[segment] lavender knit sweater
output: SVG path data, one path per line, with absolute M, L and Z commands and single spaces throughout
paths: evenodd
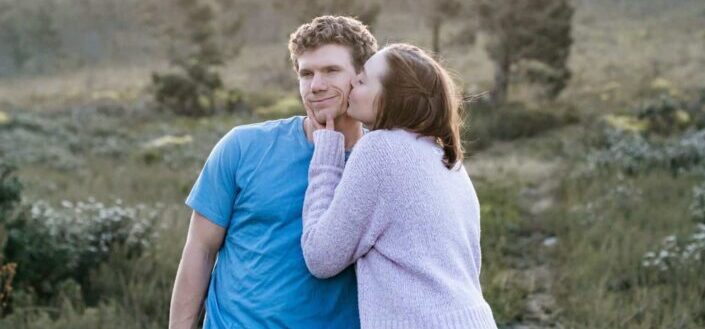
M 304 202 L 302 246 L 306 264 L 313 275 L 323 279 L 334 275 L 356 262 L 361 328 L 464 328 L 496 328 L 491 309 L 483 298 L 479 280 L 481 260 L 479 203 L 473 186 L 464 167 L 449 171 L 442 163 L 443 151 L 432 139 L 402 130 L 379 130 L 368 133 L 357 143 L 346 165 L 344 157 L 344 136 L 338 132 L 327 130 L 314 131 L 315 151 L 309 168 L 309 183 Z

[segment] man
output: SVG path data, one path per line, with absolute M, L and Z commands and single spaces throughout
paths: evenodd
M 314 125 L 302 115 L 291 118 L 237 127 L 224 136 L 213 149 L 186 202 L 193 210 L 188 234 L 175 282 L 170 309 L 170 328 L 194 328 L 205 296 L 205 328 L 359 328 L 356 281 L 353 267 L 330 279 L 320 280 L 310 274 L 305 264 L 300 244 L 302 225 L 301 217 L 310 160 L 313 153 L 312 134 Z M 299 78 L 299 90 L 304 106 L 312 110 L 318 122 L 325 123 L 328 117 L 334 118 L 335 128 L 344 134 L 348 151 L 363 134 L 362 125 L 345 114 L 351 81 L 362 68 L 364 63 L 377 49 L 377 42 L 364 25 L 354 19 L 346 17 L 323 16 L 301 26 L 290 36 L 289 47 L 292 61 Z

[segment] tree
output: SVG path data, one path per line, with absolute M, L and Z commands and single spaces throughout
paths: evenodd
M 153 1 L 146 7 L 147 19 L 161 37 L 167 39 L 170 62 L 179 72 L 153 73 L 152 77 L 155 99 L 161 106 L 169 109 L 178 114 L 191 115 L 210 115 L 220 108 L 230 111 L 244 108 L 240 93 L 235 90 L 226 90 L 217 68 L 238 55 L 244 42 L 241 32 L 244 16 L 237 12 L 238 2 L 223 0 L 214 1 L 202 0 L 177 0 L 174 7 L 163 7 L 163 2 Z M 169 20 L 159 20 L 163 16 L 163 10 L 172 10 L 174 15 L 170 15 Z
M 491 94 L 492 101 L 496 106 L 506 101 L 511 68 L 520 63 L 526 63 L 526 75 L 529 81 L 544 85 L 547 98 L 555 98 L 563 90 L 571 76 L 567 63 L 572 42 L 571 25 L 574 10 L 568 0 L 475 0 L 476 11 L 478 15 L 480 30 L 488 34 L 489 38 L 486 48 L 495 68 L 494 88 Z
M 338 15 L 355 17 L 370 28 L 371 31 L 381 10 L 380 2 L 375 1 L 345 0 L 276 0 L 274 4 L 277 9 L 284 10 L 288 13 L 294 15 L 297 21 L 296 23 L 299 24 L 311 21 L 315 17 L 323 15 Z
M 427 23 L 431 32 L 431 44 L 434 55 L 440 54 L 441 48 L 441 33 L 444 23 L 448 20 L 459 16 L 463 7 L 461 2 L 457 0 L 439 0 L 435 1 L 431 1 L 423 4 L 421 8 L 426 14 Z
M 8 54 L 16 70 L 21 70 L 29 64 L 33 64 L 33 68 L 40 71 L 51 65 L 51 61 L 61 54 L 62 46 L 62 41 L 59 35 L 54 16 L 55 3 L 51 1 L 38 4 L 4 0 L 0 0 L 0 44 L 7 47 Z

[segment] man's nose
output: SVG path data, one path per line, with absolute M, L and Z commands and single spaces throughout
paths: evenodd
M 324 77 L 320 74 L 314 74 L 314 75 L 311 82 L 311 91 L 314 93 L 322 91 L 325 91 L 327 88 L 327 84 Z

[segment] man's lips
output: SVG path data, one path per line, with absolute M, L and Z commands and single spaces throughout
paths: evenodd
M 310 100 L 310 103 L 315 104 L 323 103 L 324 102 L 333 99 L 337 97 L 337 95 L 335 96 L 333 96 L 326 98 L 318 100 Z

